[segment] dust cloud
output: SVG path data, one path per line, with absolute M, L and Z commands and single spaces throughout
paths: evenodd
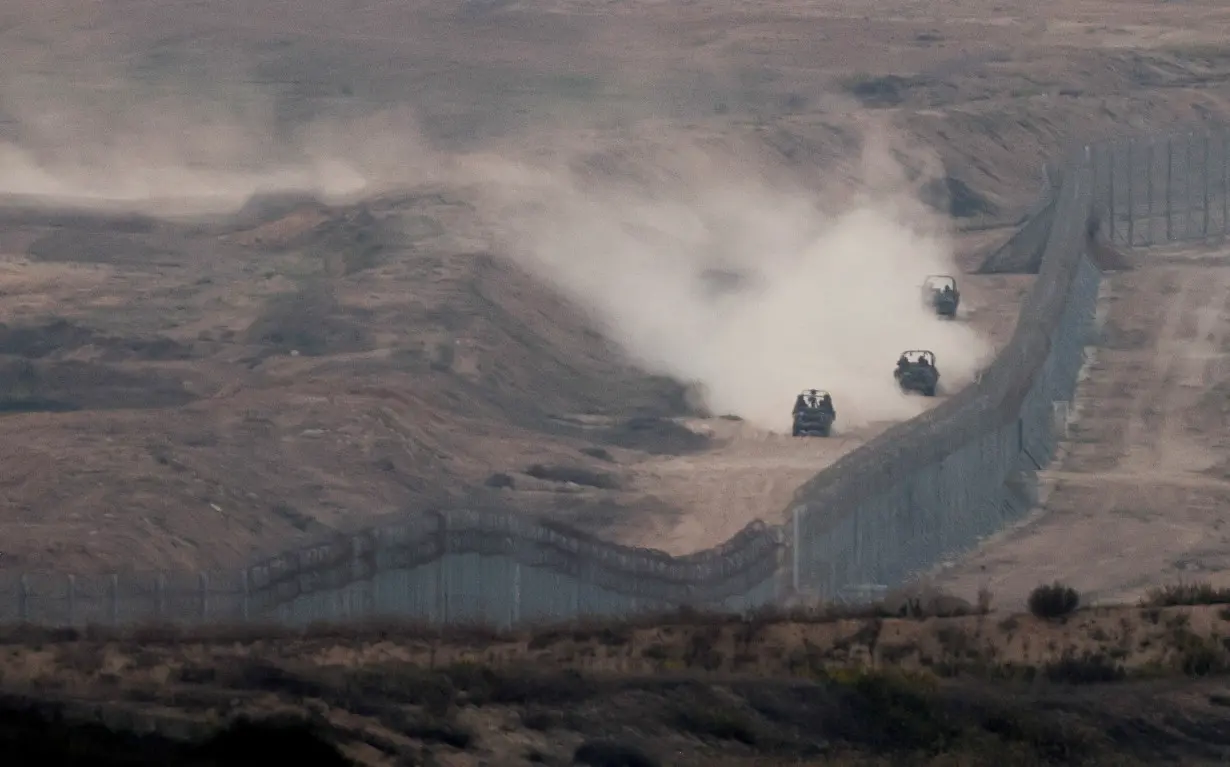
M 104 203 L 152 213 L 223 213 L 237 210 L 256 192 L 305 191 L 336 201 L 409 185 L 445 183 L 471 189 L 496 251 L 507 254 L 589 311 L 601 328 L 647 368 L 698 384 L 714 412 L 735 414 L 766 428 L 784 429 L 795 393 L 813 387 L 831 391 L 839 412 L 838 431 L 917 415 L 925 403 L 898 391 L 890 372 L 900 351 L 921 348 L 936 352 L 942 388 L 955 389 L 971 379 L 990 353 L 989 345 L 964 323 L 939 322 L 920 302 L 920 286 L 927 273 L 957 273 L 945 221 L 918 202 L 914 191 L 925 179 L 910 179 L 896 157 L 909 152 L 883 130 L 868 128 L 862 154 L 854 162 L 803 183 L 746 147 L 699 142 L 652 124 L 621 130 L 622 144 L 554 146 L 550 157 L 508 144 L 489 153 L 445 154 L 428 148 L 407 108 L 360 115 L 323 117 L 287 128 L 264 93 L 239 87 L 207 97 L 141 91 L 130 84 L 91 85 L 87 92 L 25 87 L 11 79 L 0 84 L 0 100 L 9 129 L 0 138 L 0 195 L 21 195 L 81 204 Z
M 900 393 L 891 374 L 899 353 L 908 349 L 932 349 L 941 373 L 941 389 L 953 390 L 970 381 L 992 352 L 989 344 L 965 323 L 940 321 L 920 301 L 920 286 L 928 274 L 958 274 L 945 220 L 918 202 L 904 168 L 895 160 L 889 135 L 872 129 L 854 168 L 855 187 L 812 191 L 764 172 L 730 153 L 655 134 L 660 151 L 629 160 L 630 151 L 603 156 L 566 156 L 555 162 L 512 162 L 503 157 L 472 158 L 469 172 L 483 179 L 486 200 L 497 213 L 496 235 L 520 263 L 590 310 L 603 329 L 646 367 L 700 385 L 713 412 L 734 414 L 765 428 L 788 429 L 790 408 L 799 390 L 812 387 L 830 390 L 839 413 L 838 431 L 915 416 L 925 408 L 921 398 Z
M 254 193 L 311 192 L 328 201 L 342 201 L 413 182 L 433 181 L 439 177 L 438 157 L 416 140 L 405 140 L 406 130 L 416 123 L 409 109 L 390 109 L 368 114 L 324 116 L 291 126 L 279 118 L 272 95 L 256 87 L 213 84 L 213 93 L 184 93 L 147 88 L 123 79 L 27 81 L 12 77 L 0 82 L 0 99 L 6 130 L 0 136 L 0 195 L 91 207 L 113 208 L 165 215 L 224 214 L 240 208 Z

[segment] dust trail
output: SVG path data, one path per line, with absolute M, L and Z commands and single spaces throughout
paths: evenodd
M 840 209 L 823 210 L 818 195 L 769 177 L 735 157 L 658 133 L 658 153 L 576 158 L 553 164 L 511 161 L 497 157 L 473 158 L 468 168 L 479 179 L 497 223 L 496 236 L 508 244 L 515 258 L 591 311 L 606 331 L 647 367 L 701 384 L 714 411 L 736 414 L 767 428 L 785 429 L 794 394 L 809 386 L 832 391 L 843 429 L 914 416 L 923 410 L 922 400 L 899 393 L 891 374 L 898 353 L 923 347 L 936 353 L 944 387 L 951 389 L 969 381 L 992 349 L 966 324 L 939 321 L 921 304 L 919 287 L 927 273 L 957 273 L 944 222 L 917 201 L 883 134 L 870 136 L 859 161 L 859 186 Z
M 944 221 L 916 200 L 913 182 L 896 158 L 913 149 L 872 126 L 853 170 L 837 163 L 828 176 L 803 184 L 760 147 L 681 136 L 653 120 L 639 120 L 599 133 L 568 125 L 568 141 L 549 159 L 525 150 L 525 137 L 511 137 L 488 154 L 448 155 L 434 151 L 421 139 L 410 109 L 321 117 L 304 125 L 285 125 L 267 93 L 240 85 L 193 97 L 145 90 L 121 80 L 72 90 L 36 88 L 11 79 L 0 83 L 0 110 L 8 127 L 0 136 L 0 192 L 78 202 L 107 202 L 153 213 L 234 211 L 256 192 L 304 191 L 339 200 L 408 184 L 441 183 L 470 187 L 498 252 L 508 254 L 592 313 L 602 328 L 645 366 L 701 385 L 713 411 L 734 413 L 767 428 L 785 428 L 794 394 L 808 386 L 831 390 L 839 410 L 839 430 L 917 415 L 924 403 L 898 393 L 890 370 L 903 349 L 928 348 L 937 353 L 944 388 L 967 382 L 991 349 L 964 324 L 938 322 L 919 302 L 919 285 L 926 274 L 956 271 Z
M 375 114 L 331 115 L 290 126 L 276 114 L 273 95 L 254 86 L 214 84 L 213 92 L 183 93 L 142 87 L 127 80 L 102 78 L 82 83 L 45 78 L 31 81 L 10 77 L 0 82 L 0 107 L 6 128 L 0 136 L 0 195 L 36 198 L 59 204 L 118 207 L 152 213 L 225 213 L 235 210 L 256 193 L 308 191 L 327 199 L 347 199 L 394 186 L 438 180 L 438 157 L 414 138 L 414 116 L 408 108 L 389 109 Z

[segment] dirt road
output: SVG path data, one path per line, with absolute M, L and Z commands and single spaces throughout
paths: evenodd
M 1087 601 L 1132 600 L 1152 586 L 1181 579 L 1230 584 L 1230 534 L 1223 511 L 1230 502 L 1230 465 L 1227 461 L 1225 429 L 1230 412 L 1230 267 L 1221 254 L 1187 252 L 1145 254 L 1139 270 L 1109 278 L 1103 292 L 1104 325 L 1101 343 L 1077 394 L 1077 414 L 1064 460 L 1042 478 L 1051 491 L 1042 508 L 1016 528 L 996 537 L 938 577 L 939 584 L 965 594 L 987 582 L 1002 607 L 1018 606 L 1036 584 L 1058 578 L 1081 590 Z
M 614 530 L 621 542 L 685 554 L 722 543 L 757 518 L 773 523 L 785 521 L 771 516 L 788 507 L 798 487 L 893 424 L 861 423 L 857 428 L 838 421 L 833 437 L 800 439 L 754 427 L 747 423 L 716 418 L 691 421 L 688 428 L 711 438 L 713 448 L 681 455 L 647 456 L 630 466 L 629 492 L 621 501 L 629 511 Z M 1021 275 L 961 276 L 961 321 L 970 323 L 996 349 L 1002 348 L 1014 330 L 1019 301 L 1033 278 Z M 990 247 L 997 245 L 1006 235 L 999 232 L 963 234 L 953 238 L 961 268 L 972 269 Z M 676 513 L 633 513 L 639 506 L 636 495 L 654 510 L 674 509 Z M 941 396 L 932 401 L 918 400 L 930 408 L 946 399 Z
M 676 517 L 644 521 L 624 537 L 630 542 L 680 555 L 723 543 L 752 521 L 787 506 L 799 486 L 888 426 L 879 424 L 835 434 L 829 438 L 794 438 L 787 434 L 767 432 L 745 423 L 709 419 L 692 427 L 710 435 L 720 446 L 701 454 L 674 456 L 649 460 L 634 469 L 637 489 L 687 512 Z

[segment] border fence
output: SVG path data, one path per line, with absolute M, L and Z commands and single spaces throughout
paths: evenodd
M 1097 197 L 1102 203 L 1107 239 L 1112 243 L 1133 247 L 1148 247 L 1226 237 L 1230 228 L 1230 133 L 1190 133 L 1159 138 L 1150 138 L 1097 147 L 1098 156 L 1095 164 Z
M 686 556 L 617 545 L 560 525 L 512 513 L 454 510 L 425 515 L 275 557 L 235 572 L 117 575 L 106 577 L 0 572 L 0 621 L 60 625 L 83 624 L 281 622 L 294 624 L 390 617 L 437 623 L 485 623 L 499 627 L 588 616 L 613 616 L 683 607 L 741 611 L 801 596 L 828 599 L 897 584 L 1023 516 L 1035 502 L 1036 472 L 1052 460 L 1091 336 L 1101 275 L 1090 254 L 1098 230 L 1113 243 L 1141 247 L 1227 235 L 1230 224 L 1230 134 L 1108 143 L 1083 147 L 1061 165 L 1048 167 L 1046 190 L 1016 234 L 984 264 L 983 272 L 1033 272 L 1038 275 L 1022 306 L 1015 334 L 980 380 L 916 419 L 899 424 L 822 471 L 800 489 L 781 526 L 755 522 L 721 546 Z
M 1081 158 L 1069 165 L 1055 198 L 1037 280 L 1022 306 L 1016 332 L 978 382 L 922 416 L 892 428 L 816 476 L 797 494 L 801 502 L 793 510 L 793 588 L 819 598 L 833 598 L 842 586 L 853 581 L 895 584 L 1022 516 L 1033 504 L 1034 472 L 1048 464 L 1057 446 L 1055 404 L 1072 401 L 1094 318 L 1101 275 L 1087 255 L 1088 222 L 1094 206 L 1092 165 Z

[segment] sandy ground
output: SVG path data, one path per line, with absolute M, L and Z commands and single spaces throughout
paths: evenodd
M 1020 605 L 1033 585 L 1058 578 L 1081 590 L 1090 601 L 1133 600 L 1154 584 L 1181 579 L 1230 583 L 1230 540 L 1221 511 L 1230 499 L 1224 435 L 1230 295 L 1230 274 L 1225 251 L 1161 250 L 1137 254 L 1138 270 L 1109 277 L 1101 301 L 1105 315 L 1102 339 L 1077 393 L 1077 415 L 1062 463 L 1042 476 L 1050 491 L 1042 508 L 1019 527 L 989 542 L 942 575 L 939 583 L 971 593 L 984 581 L 1007 605 Z
M 647 492 L 693 512 L 655 524 L 642 522 L 625 536 L 633 543 L 681 554 L 724 542 L 754 519 L 761 508 L 785 509 L 797 488 L 814 474 L 883 430 L 882 425 L 836 433 L 830 438 L 795 439 L 788 434 L 771 433 L 743 424 L 718 421 L 696 426 L 724 442 L 724 446 L 705 453 L 651 461 L 637 467 L 635 482 Z
M 200 185 L 199 168 L 253 169 L 303 149 L 303 126 L 330 124 L 314 146 L 362 135 L 362 166 L 400 181 L 399 191 L 354 203 L 267 211 L 221 227 L 5 217 L 0 232 L 0 377 L 21 412 L 0 417 L 0 440 L 7 463 L 0 568 L 83 570 L 224 567 L 399 514 L 447 504 L 484 505 L 550 515 L 599 533 L 680 550 L 715 543 L 754 518 L 780 515 L 797 484 L 875 431 L 861 430 L 829 440 L 794 440 L 692 411 L 683 387 L 641 371 L 593 328 L 586 311 L 510 263 L 478 221 L 472 192 L 434 176 L 417 150 L 547 153 L 582 148 L 593 173 L 663 151 L 655 136 L 679 134 L 840 200 L 862 169 L 850 150 L 884 124 L 904 138 L 907 167 L 942 169 L 963 233 L 954 242 L 962 269 L 972 268 L 1038 194 L 1041 164 L 1078 139 L 1226 117 L 1230 62 L 1216 47 L 1230 31 L 1230 11 L 1216 3 L 1072 2 L 999 10 L 971 0 L 889 4 L 875 14 L 849 2 L 690 5 L 557 3 L 429 8 L 393 3 L 299 3 L 290 23 L 282 2 L 180 4 L 62 1 L 7 4 L 0 11 L 0 36 L 13 74 L 3 82 L 0 139 L 20 148 L 0 192 L 47 181 L 29 168 L 55 167 L 82 183 L 112 182 L 176 200 Z M 968 320 L 998 344 L 1008 336 L 1029 277 L 961 277 Z M 193 172 L 158 178 L 142 170 L 150 155 L 173 158 Z M 418 137 L 374 111 L 412 111 Z M 582 483 L 531 476 L 532 467 L 563 467 Z M 231 188 L 240 198 L 260 185 L 259 173 Z M 578 426 L 578 415 L 601 420 L 600 428 Z M 99 146 L 97 136 L 136 136 Z

